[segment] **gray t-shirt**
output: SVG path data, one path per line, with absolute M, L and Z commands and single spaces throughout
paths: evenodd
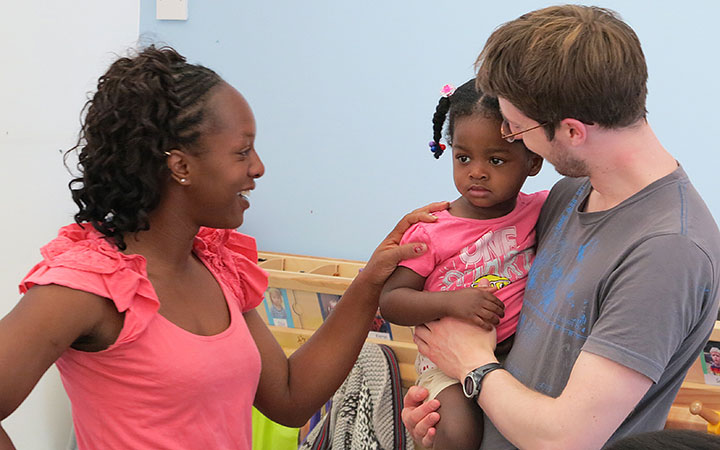
M 670 407 L 687 371 L 706 343 L 717 316 L 720 278 L 720 232 L 709 211 L 682 169 L 678 167 L 673 173 L 653 183 L 612 209 L 600 212 L 581 212 L 591 188 L 588 178 L 560 180 L 553 188 L 540 216 L 537 228 L 538 248 L 536 258 L 530 272 L 514 345 L 504 366 L 525 386 L 552 397 L 561 395 L 580 350 L 597 354 L 637 371 L 654 381 L 647 393 L 607 443 L 630 434 L 662 429 Z M 483 449 L 512 448 L 486 417 Z

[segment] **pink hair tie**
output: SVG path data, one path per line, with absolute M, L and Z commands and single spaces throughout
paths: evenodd
M 452 95 L 455 91 L 456 87 L 451 84 L 446 84 L 441 88 L 440 93 L 442 97 L 448 97 Z

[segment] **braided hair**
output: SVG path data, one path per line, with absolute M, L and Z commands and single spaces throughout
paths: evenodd
M 433 127 L 433 140 L 429 143 L 434 156 L 437 160 L 444 151 L 444 146 L 439 143 L 442 137 L 442 131 L 447 118 L 448 126 L 448 132 L 445 139 L 451 146 L 455 123 L 458 118 L 479 114 L 487 118 L 498 120 L 498 124 L 503 120 L 497 99 L 483 94 L 476 86 L 475 79 L 473 78 L 457 88 L 451 95 L 441 97 L 439 101 L 432 119 Z
M 125 250 L 124 233 L 149 230 L 149 215 L 159 204 L 165 184 L 170 175 L 166 162 L 165 152 L 173 148 L 181 147 L 189 151 L 206 128 L 206 103 L 211 89 L 224 81 L 214 71 L 202 66 L 187 63 L 185 58 L 172 48 L 150 46 L 132 57 L 124 57 L 116 60 L 98 81 L 97 90 L 83 108 L 85 114 L 77 144 L 65 153 L 66 159 L 70 152 L 77 151 L 79 176 L 73 179 L 69 184 L 73 200 L 80 209 L 73 217 L 77 223 L 88 222 L 121 250 Z

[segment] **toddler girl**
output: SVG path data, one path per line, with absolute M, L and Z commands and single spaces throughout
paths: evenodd
M 447 211 L 436 212 L 437 222 L 416 224 L 405 233 L 402 242 L 423 242 L 428 244 L 428 253 L 416 259 L 401 262 L 386 284 L 380 301 L 382 316 L 394 324 L 413 326 L 448 316 L 465 319 L 487 329 L 497 328 L 498 346 L 496 352 L 501 361 L 510 348 L 520 312 L 526 277 L 534 256 L 535 235 L 534 227 L 548 191 L 527 195 L 519 191 L 527 177 L 537 175 L 543 159 L 528 150 L 517 136 L 502 139 L 500 130 L 503 120 L 497 100 L 477 91 L 474 78 L 455 90 L 449 85 L 445 87 L 433 118 L 434 139 L 429 146 L 437 159 L 446 147 L 438 142 L 448 115 L 448 143 L 452 147 L 454 183 L 460 194 Z M 482 438 L 482 412 L 475 402 L 465 397 L 458 381 L 445 375 L 426 357 L 419 355 L 416 364 L 418 384 L 429 389 L 428 400 L 438 397 L 442 408 L 442 421 L 437 424 L 434 448 L 443 449 L 452 448 L 463 449 L 478 448 Z

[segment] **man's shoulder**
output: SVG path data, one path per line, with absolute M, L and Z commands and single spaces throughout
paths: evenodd
M 585 192 L 590 185 L 587 177 L 572 178 L 570 177 L 564 177 L 553 185 L 545 202 L 545 209 L 552 208 L 563 207 L 575 197 Z
M 580 201 L 590 185 L 587 177 L 576 178 L 564 177 L 554 184 L 543 205 L 538 222 L 538 231 L 541 232 L 547 224 L 553 221 L 563 213 L 566 209 L 574 207 Z
M 565 176 L 556 182 L 551 189 L 551 194 L 555 194 L 555 195 L 563 193 L 575 192 L 581 187 L 585 185 L 589 182 L 589 177 L 569 177 Z
M 709 209 L 682 168 L 678 167 L 676 171 L 651 185 L 640 193 L 636 201 L 629 205 L 632 212 L 625 212 L 642 224 L 647 234 L 658 235 L 676 235 L 696 245 L 706 253 L 710 259 L 716 261 L 720 259 L 720 231 Z

